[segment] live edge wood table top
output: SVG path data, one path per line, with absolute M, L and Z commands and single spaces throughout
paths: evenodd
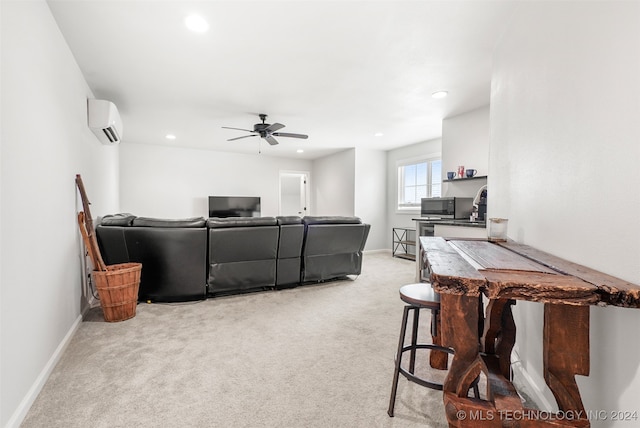
M 450 239 L 435 237 L 420 237 L 420 250 L 433 287 L 441 296 L 441 343 L 452 348 L 455 352 L 444 386 L 444 404 L 449 427 L 589 427 L 590 423 L 575 380 L 575 375 L 589 375 L 589 305 L 640 308 L 640 286 L 625 281 L 512 241 L 496 243 L 484 240 Z M 517 300 L 541 302 L 544 306 L 543 343 L 543 369 L 545 381 L 556 398 L 559 410 L 556 414 L 525 408 L 510 379 L 511 352 L 515 343 L 516 328 L 511 309 Z M 487 391 L 480 399 L 468 397 L 468 391 L 482 373 L 487 377 Z M 483 297 L 488 299 L 488 305 L 483 305 Z

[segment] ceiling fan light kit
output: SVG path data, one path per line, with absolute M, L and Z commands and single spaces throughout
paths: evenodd
M 271 145 L 277 145 L 278 141 L 273 137 L 285 137 L 292 138 L 307 139 L 309 135 L 291 133 L 275 132 L 285 127 L 285 125 L 278 123 L 271 124 L 265 123 L 267 116 L 266 114 L 259 114 L 259 117 L 262 121 L 262 123 L 258 123 L 254 125 L 252 130 L 230 127 L 221 127 L 225 129 L 233 129 L 248 132 L 251 134 L 229 139 L 226 141 L 233 141 L 250 137 L 258 136 L 266 140 Z

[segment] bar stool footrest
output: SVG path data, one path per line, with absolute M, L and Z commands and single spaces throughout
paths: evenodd
M 399 373 L 401 374 L 408 380 L 424 387 L 436 390 L 443 390 L 443 384 L 432 382 L 425 379 L 421 378 L 414 374 L 399 366 Z M 409 345 L 402 348 L 402 353 L 418 349 L 424 349 L 435 350 L 445 352 L 449 354 L 453 354 L 455 352 L 449 348 L 431 344 L 416 344 L 415 346 Z

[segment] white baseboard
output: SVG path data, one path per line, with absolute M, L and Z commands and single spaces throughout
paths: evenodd
M 363 254 L 367 254 L 384 253 L 391 253 L 391 249 L 378 249 L 374 250 L 367 250 L 363 251 Z
M 83 319 L 82 313 L 74 322 L 69 330 L 61 342 L 58 346 L 45 366 L 5 426 L 5 428 L 18 428 L 23 421 L 34 402 L 63 354 Z
M 545 383 L 541 388 L 539 383 L 535 381 L 533 376 L 524 368 L 520 361 L 521 361 L 516 348 L 513 349 L 511 358 L 512 364 L 513 378 L 524 385 L 516 385 L 517 390 L 518 389 L 524 388 L 530 399 L 533 400 L 540 410 L 552 412 L 555 407 L 547 398 L 542 390 L 547 388 Z M 539 376 L 535 376 L 537 379 Z

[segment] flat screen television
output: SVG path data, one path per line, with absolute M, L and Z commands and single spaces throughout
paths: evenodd
M 261 214 L 261 206 L 260 197 L 234 196 L 209 196 L 209 201 L 208 205 L 209 211 L 209 217 L 259 217 Z

